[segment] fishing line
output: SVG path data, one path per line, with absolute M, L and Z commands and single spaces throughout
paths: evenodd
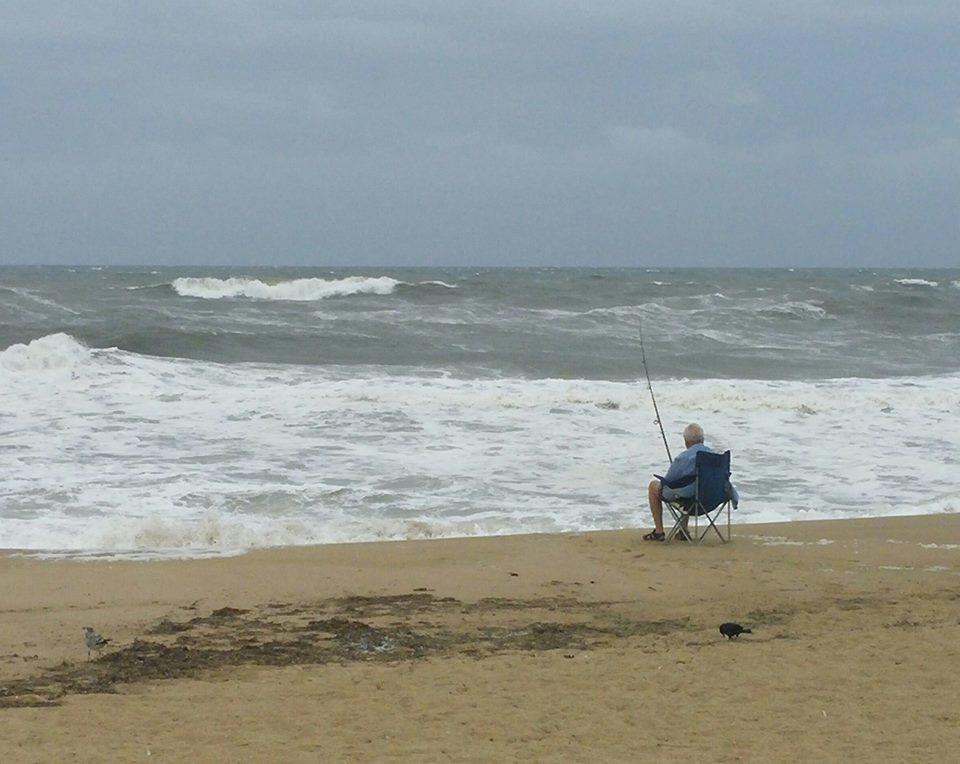
M 656 417 L 655 422 L 659 427 L 668 458 L 671 464 L 673 460 L 665 434 L 654 393 L 645 356 L 644 342 L 642 328 L 642 317 L 639 324 L 639 333 L 641 349 L 641 358 L 648 386 Z

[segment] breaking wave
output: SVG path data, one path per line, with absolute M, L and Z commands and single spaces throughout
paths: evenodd
M 895 282 L 902 285 L 911 286 L 924 286 L 935 287 L 939 286 L 939 282 L 918 278 L 903 278 L 899 279 L 895 279 Z
M 89 358 L 90 349 L 66 333 L 57 333 L 39 338 L 24 344 L 14 344 L 0 352 L 0 369 L 15 374 L 70 369 Z
M 390 294 L 403 282 L 387 277 L 354 277 L 338 279 L 305 278 L 271 284 L 257 279 L 235 278 L 178 278 L 171 283 L 178 295 L 208 299 L 216 299 L 245 297 L 253 299 L 302 301 L 314 301 L 333 297 L 360 294 L 372 294 L 385 295 Z
M 113 515 L 80 519 L 66 516 L 48 516 L 43 523 L 9 520 L 0 532 L 0 548 L 43 557 L 107 557 L 117 559 L 195 558 L 237 555 L 250 550 L 282 546 L 304 546 L 325 544 L 503 535 L 509 532 L 494 520 L 436 520 L 370 519 L 336 524 L 306 517 L 281 519 L 252 516 L 238 517 L 210 511 L 204 516 L 193 518 L 128 517 Z
M 289 301 L 316 301 L 329 298 L 361 294 L 386 295 L 393 294 L 398 287 L 417 286 L 385 276 L 375 277 L 352 276 L 339 279 L 306 278 L 270 283 L 261 280 L 235 277 L 225 279 L 208 277 L 204 278 L 184 277 L 175 279 L 170 286 L 178 295 L 206 299 L 242 298 Z M 437 286 L 453 289 L 457 286 L 440 281 L 428 281 L 417 284 L 423 286 Z

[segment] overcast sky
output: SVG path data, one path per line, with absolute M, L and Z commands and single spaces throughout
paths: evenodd
M 564 265 L 950 266 L 960 264 L 960 4 L 956 2 L 831 0 L 724 2 L 714 0 L 485 2 L 376 0 L 345 2 L 5 2 L 0 9 L 0 263 Z

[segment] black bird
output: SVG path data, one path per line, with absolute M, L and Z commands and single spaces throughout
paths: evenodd
M 719 625 L 719 632 L 730 640 L 735 639 L 741 634 L 749 634 L 753 632 L 749 629 L 743 628 L 740 624 L 729 622 Z

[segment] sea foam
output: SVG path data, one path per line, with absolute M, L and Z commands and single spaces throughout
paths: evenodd
M 392 370 L 256 364 L 225 364 L 153 357 L 117 350 L 89 350 L 68 335 L 56 334 L 0 352 L 2 375 L 24 383 L 0 385 L 6 447 L 0 450 L 0 547 L 85 553 L 203 555 L 272 545 L 633 527 L 649 523 L 642 486 L 667 463 L 642 384 L 580 379 L 454 378 Z M 812 382 L 721 379 L 659 380 L 656 392 L 671 443 L 688 421 L 703 421 L 711 446 L 733 450 L 733 470 L 743 499 L 737 520 L 768 521 L 960 510 L 952 466 L 930 459 L 929 446 L 915 433 L 938 432 L 948 452 L 960 448 L 957 434 L 941 425 L 960 414 L 960 376 L 889 379 L 837 379 Z M 64 384 L 37 384 L 37 375 L 68 369 Z M 924 475 L 923 485 L 901 476 Z

